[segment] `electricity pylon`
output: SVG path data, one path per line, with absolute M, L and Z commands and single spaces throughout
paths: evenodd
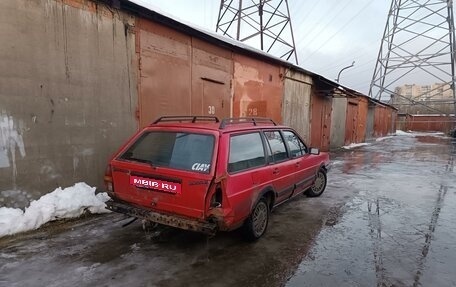
M 288 4 L 288 0 L 221 0 L 219 14 L 215 31 L 236 40 L 247 43 L 266 52 L 287 60 L 293 58 L 297 65 L 298 62 Z
M 443 104 L 452 103 L 456 113 L 455 72 L 455 33 L 452 0 L 392 0 L 385 29 L 369 91 L 369 96 L 382 101 L 397 100 L 404 105 L 419 105 L 433 112 L 440 112 Z M 413 96 L 400 94 L 395 91 L 395 86 L 404 85 L 405 84 L 429 85 L 427 87 L 436 87 L 431 89 L 427 88 L 421 94 Z M 443 103 L 439 98 L 442 93 L 450 94 L 449 102 Z

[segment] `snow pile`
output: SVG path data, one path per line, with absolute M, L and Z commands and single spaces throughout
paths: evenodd
M 35 229 L 50 221 L 66 218 L 73 218 L 82 215 L 86 210 L 92 213 L 104 213 L 111 212 L 105 209 L 105 203 L 109 198 L 106 193 L 100 193 L 95 196 L 95 188 L 91 187 L 84 183 L 76 183 L 74 186 L 63 189 L 59 187 L 50 193 L 43 196 L 39 199 L 31 202 L 30 206 L 24 210 L 17 208 L 12 208 L 0 207 L 0 237 L 4 236 Z
M 345 146 L 344 146 L 341 148 L 347 149 L 351 149 L 363 146 L 366 146 L 370 144 L 368 143 L 352 143 L 352 144 Z
M 384 137 L 381 137 L 376 139 L 377 142 L 383 141 L 384 140 L 393 138 L 395 136 L 388 136 Z
M 401 130 L 397 130 L 395 135 L 398 136 L 409 136 L 413 137 L 422 136 L 427 136 L 442 137 L 446 138 L 447 136 L 442 132 L 428 132 L 410 131 L 405 132 Z
M 406 132 L 401 130 L 396 130 L 396 133 L 394 133 L 398 136 L 412 136 L 414 135 L 410 132 Z

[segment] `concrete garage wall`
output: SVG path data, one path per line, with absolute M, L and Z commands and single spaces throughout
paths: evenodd
M 102 178 L 108 157 L 138 128 L 135 116 L 137 99 L 136 80 L 135 40 L 133 32 L 134 19 L 118 11 L 113 12 L 102 5 L 82 0 L 63 1 L 45 0 L 1 0 L 0 5 L 0 195 L 0 206 L 8 204 L 9 198 L 14 197 L 13 201 L 23 203 L 61 186 L 67 186 L 83 180 L 91 185 L 102 186 Z
M 330 142 L 330 148 L 337 148 L 343 146 L 345 141 L 345 131 L 347 103 L 347 97 L 334 97 L 332 103 L 331 125 Z

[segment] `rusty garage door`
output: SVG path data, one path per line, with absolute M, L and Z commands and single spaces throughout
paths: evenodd
M 139 100 L 138 115 L 140 127 L 147 125 L 157 117 L 165 115 L 215 115 L 223 118 L 229 116 L 231 112 L 230 89 L 232 70 L 231 52 L 211 45 L 148 20 L 138 19 L 137 42 L 136 48 L 139 60 Z
M 368 115 L 368 100 L 367 98 L 363 96 L 359 96 L 358 109 L 357 129 L 355 142 L 358 143 L 364 142 L 366 139 L 367 113 Z
M 192 40 L 192 113 L 200 115 L 215 115 L 221 118 L 230 117 L 231 113 L 231 83 L 233 67 L 232 56 L 231 52 L 209 44 L 194 38 Z
M 330 133 L 331 121 L 332 103 L 332 99 L 330 96 L 326 96 L 313 93 L 311 99 L 311 146 L 320 148 L 323 151 L 328 151 L 330 146 Z
M 346 123 L 345 128 L 345 145 L 351 144 L 356 142 L 357 135 L 358 121 L 358 105 L 357 100 L 349 99 L 347 107 Z

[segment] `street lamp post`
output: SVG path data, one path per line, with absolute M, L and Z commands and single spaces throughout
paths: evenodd
M 338 74 L 337 79 L 335 80 L 338 84 L 340 77 L 340 76 L 342 72 L 343 71 L 350 68 L 354 66 L 355 62 L 354 60 L 352 63 L 352 64 L 341 69 Z

